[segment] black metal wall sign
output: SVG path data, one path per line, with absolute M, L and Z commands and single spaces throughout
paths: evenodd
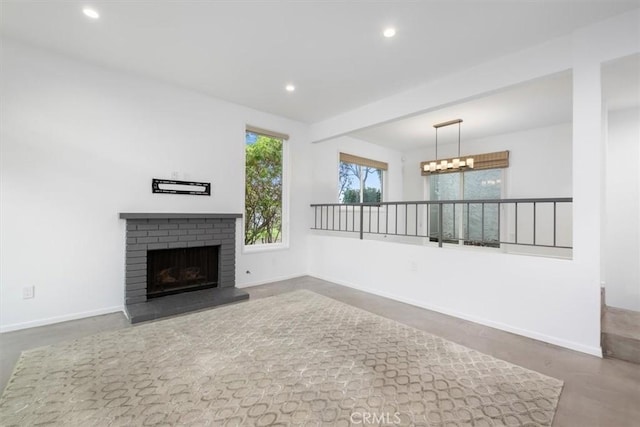
M 152 193 L 178 194 L 195 195 L 210 196 L 210 191 L 211 183 L 201 182 L 195 182 L 171 180 L 155 179 L 152 179 Z

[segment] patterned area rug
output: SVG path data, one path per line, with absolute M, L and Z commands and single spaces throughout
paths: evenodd
M 286 426 L 410 425 L 421 426 L 551 426 L 563 382 L 517 366 L 309 291 L 294 292 L 96 335 L 23 353 L 0 401 L 0 426 L 50 424 L 69 426 L 180 425 L 199 426 L 273 425 Z

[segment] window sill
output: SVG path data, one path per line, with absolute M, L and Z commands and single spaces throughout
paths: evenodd
M 272 244 L 246 245 L 243 244 L 242 253 L 245 254 L 250 254 L 268 252 L 284 250 L 289 250 L 289 243 L 274 243 Z

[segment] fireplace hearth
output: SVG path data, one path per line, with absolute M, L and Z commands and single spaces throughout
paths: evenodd
M 242 300 L 250 298 L 247 292 L 235 288 L 236 224 L 241 214 L 133 213 L 121 213 L 120 218 L 126 220 L 125 273 L 125 306 L 128 317 L 132 323 L 150 320 Z

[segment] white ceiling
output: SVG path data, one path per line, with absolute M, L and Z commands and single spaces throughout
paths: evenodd
M 80 2 L 71 0 L 57 1 L 1 0 L 0 30 L 3 35 L 115 68 L 166 81 L 261 110 L 308 122 L 315 122 L 481 62 L 569 33 L 577 28 L 638 7 L 638 0 L 555 0 L 537 1 L 521 0 L 343 1 L 206 1 L 133 0 Z M 87 3 L 99 11 L 102 18 L 92 21 L 80 12 Z M 388 40 L 381 36 L 382 29 L 390 25 L 397 27 L 397 36 Z M 284 85 L 290 81 L 298 87 L 294 93 L 284 92 Z

